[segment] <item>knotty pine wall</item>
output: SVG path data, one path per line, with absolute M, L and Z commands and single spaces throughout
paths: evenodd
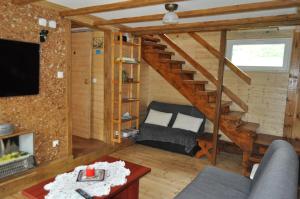
M 10 122 L 21 128 L 33 130 L 36 134 L 35 152 L 38 163 L 46 162 L 55 159 L 61 158 L 68 155 L 68 124 L 67 89 L 67 79 L 56 79 L 57 71 L 64 71 L 66 75 L 70 62 L 68 54 L 70 49 L 68 47 L 70 39 L 70 20 L 62 19 L 56 11 L 32 5 L 20 6 L 16 6 L 10 3 L 10 0 L 5 1 L 0 1 L 0 38 L 5 39 L 39 43 L 39 37 L 40 27 L 38 24 L 38 17 L 56 20 L 58 25 L 57 29 L 49 29 L 49 36 L 46 42 L 41 45 L 40 68 L 40 94 L 35 96 L 17 97 L 0 98 L 0 123 L 5 122 Z M 56 139 L 60 140 L 60 144 L 58 148 L 52 148 L 52 141 Z
M 91 122 L 92 138 L 99 140 L 105 140 L 104 129 L 104 46 L 101 48 L 94 48 L 92 54 L 92 79 L 96 79 L 96 82 L 92 82 L 92 106 L 91 115 L 92 113 Z M 94 32 L 93 33 L 93 38 L 102 38 L 104 42 L 104 33 L 100 31 L 96 31 Z M 96 50 L 100 51 L 100 55 L 96 53 Z
M 268 134 L 281 136 L 283 132 L 284 115 L 286 103 L 288 80 L 288 72 L 247 72 L 252 79 L 252 83 L 250 86 L 245 83 L 229 70 L 225 71 L 224 83 L 235 93 L 249 105 L 249 112 L 244 116 L 244 120 L 254 122 L 260 123 L 259 132 Z M 142 104 L 143 110 L 153 100 L 173 103 L 186 104 L 190 104 L 187 100 L 154 70 L 145 63 L 143 67 L 144 71 L 146 72 L 142 73 L 142 85 L 145 89 L 145 92 L 142 92 Z M 218 60 L 199 44 L 186 34 L 171 34 L 170 37 L 190 55 L 217 77 Z M 251 39 L 274 38 L 292 38 L 292 31 L 277 31 L 279 30 L 270 30 L 244 31 L 228 32 L 227 39 Z M 210 33 L 198 33 L 212 45 L 219 50 L 220 33 L 216 32 Z M 205 128 L 212 133 L 212 125 L 209 121 Z M 198 73 L 195 79 L 206 79 Z M 230 107 L 234 110 L 239 110 L 238 106 L 234 105 Z M 209 84 L 206 88 L 210 89 L 215 89 L 213 85 Z M 184 60 L 176 54 L 174 59 Z M 190 69 L 188 62 L 185 67 L 186 69 Z M 226 99 L 225 95 L 222 99 Z M 171 51 L 175 50 L 169 49 Z

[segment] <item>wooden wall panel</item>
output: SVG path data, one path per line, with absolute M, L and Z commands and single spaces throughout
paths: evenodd
M 21 128 L 31 129 L 36 132 L 36 141 L 35 150 L 38 163 L 45 162 L 64 157 L 68 155 L 68 130 L 67 83 L 67 79 L 56 79 L 57 70 L 66 72 L 70 65 L 68 41 L 70 40 L 70 21 L 66 19 L 62 19 L 57 12 L 53 10 L 39 7 L 34 5 L 16 6 L 12 4 L 10 0 L 6 1 L 0 1 L 0 19 L 1 23 L 0 38 L 39 43 L 39 33 L 41 29 L 38 24 L 38 17 L 56 20 L 58 25 L 57 29 L 49 29 L 49 36 L 46 42 L 41 44 L 40 85 L 40 94 L 35 96 L 18 97 L 0 98 L 0 122 L 10 122 Z M 60 144 L 58 148 L 52 148 L 52 141 L 56 139 L 60 140 Z
M 101 47 L 97 48 L 93 48 L 92 57 L 93 57 L 92 70 L 92 138 L 99 140 L 105 140 L 104 129 L 104 45 Z M 93 34 L 93 38 L 99 41 L 100 40 L 104 41 L 104 32 L 99 31 L 95 31 Z M 97 81 L 93 83 L 93 79 Z
M 252 84 L 249 86 L 229 70 L 225 70 L 224 84 L 228 86 L 233 92 L 238 94 L 249 106 L 249 112 L 245 115 L 244 120 L 255 122 L 262 124 L 258 131 L 259 132 L 274 135 L 282 135 L 283 131 L 284 116 L 287 93 L 288 77 L 288 72 L 278 73 L 280 72 L 247 72 L 252 79 Z M 156 72 L 150 67 L 148 80 L 149 84 L 148 93 L 142 92 L 145 98 L 149 99 L 144 101 L 149 103 L 152 100 L 164 101 L 173 103 L 188 104 L 190 103 L 183 97 Z M 210 71 L 216 78 L 218 65 L 218 60 L 204 48 L 194 41 L 191 37 L 186 34 L 171 34 L 170 37 L 190 55 Z M 272 29 L 274 30 L 240 31 L 228 32 L 228 39 L 250 39 L 273 38 L 292 38 L 292 31 L 280 31 Z M 199 34 L 213 46 L 218 49 L 219 48 L 220 34 L 219 32 L 212 32 Z M 212 125 L 209 121 L 205 128 L 212 133 Z M 197 74 L 195 79 L 204 79 L 202 75 Z M 210 84 L 206 87 L 209 89 L 215 89 L 214 85 Z M 174 59 L 184 60 L 180 56 L 175 55 Z M 231 108 L 238 110 L 240 109 L 234 104 Z M 190 69 L 189 64 L 186 62 L 185 68 Z
M 92 32 L 77 32 L 72 34 L 72 66 L 71 70 L 72 78 L 71 89 L 72 104 L 71 108 L 72 118 L 72 134 L 87 139 L 91 138 L 91 107 L 92 109 L 91 100 L 91 96 L 92 88 L 91 84 L 92 62 Z

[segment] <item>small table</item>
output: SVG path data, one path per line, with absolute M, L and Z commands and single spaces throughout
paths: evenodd
M 212 156 L 211 151 L 213 148 L 213 134 L 211 133 L 204 133 L 204 134 L 200 136 L 197 140 L 198 145 L 200 148 L 200 149 L 196 154 L 195 156 L 196 158 L 200 158 L 204 156 L 208 156 L 207 157 L 211 162 L 212 160 Z M 218 135 L 218 139 L 219 139 L 221 135 Z
M 109 195 L 101 197 L 95 197 L 93 198 L 102 199 L 138 199 L 139 197 L 139 179 L 151 171 L 151 169 L 146 167 L 129 162 L 125 161 L 125 167 L 129 169 L 131 173 L 128 177 L 127 175 L 127 180 L 126 184 L 119 186 L 112 187 Z M 53 178 L 44 181 L 38 184 L 26 189 L 22 191 L 22 194 L 28 198 L 33 199 L 44 199 L 44 198 L 48 193 L 44 188 L 45 185 L 53 181 L 55 179 Z M 120 160 L 109 156 L 105 156 L 94 162 L 106 161 L 109 162 L 114 162 Z

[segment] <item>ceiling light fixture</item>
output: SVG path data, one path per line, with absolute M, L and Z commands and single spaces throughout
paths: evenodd
M 177 15 L 174 11 L 176 11 L 178 7 L 178 4 L 165 4 L 165 8 L 168 12 L 164 15 L 163 19 L 163 23 L 166 24 L 177 24 L 179 21 L 179 19 Z

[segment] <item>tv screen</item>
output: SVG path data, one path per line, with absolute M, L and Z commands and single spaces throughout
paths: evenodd
M 17 41 L 3 40 L 0 39 L 0 97 L 17 96 L 31 95 L 35 95 L 39 93 L 39 79 L 40 57 L 40 44 L 21 42 Z

